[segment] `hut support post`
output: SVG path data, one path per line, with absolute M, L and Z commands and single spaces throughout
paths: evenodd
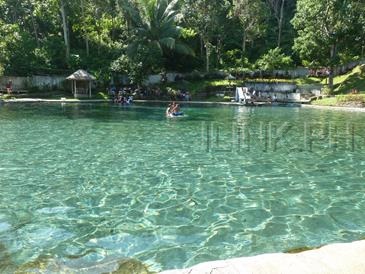
M 77 98 L 77 87 L 76 80 L 72 81 L 74 82 L 74 88 L 75 90 L 74 97 Z
M 88 82 L 89 86 L 89 98 L 91 98 L 91 81 Z

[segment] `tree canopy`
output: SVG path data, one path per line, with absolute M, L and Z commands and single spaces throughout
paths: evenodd
M 365 45 L 365 2 L 361 0 L 249 0 L 51 0 L 0 0 L 0 72 L 9 75 L 48 74 L 63 74 L 77 68 L 88 69 L 98 76 L 107 77 L 112 71 L 128 74 L 138 82 L 146 73 L 159 73 L 165 71 L 188 71 L 199 70 L 273 68 L 302 65 L 313 67 L 331 67 L 352 60 L 364 57 Z

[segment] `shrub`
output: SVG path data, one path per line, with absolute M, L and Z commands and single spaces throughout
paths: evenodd
M 280 48 L 276 48 L 274 49 L 270 49 L 267 53 L 263 55 L 258 59 L 256 63 L 256 67 L 262 70 L 267 71 L 279 69 L 286 69 L 291 67 L 293 62 L 290 56 L 287 56 L 283 53 L 282 53 Z
M 331 94 L 331 90 L 328 85 L 326 85 L 324 86 L 323 87 L 321 90 L 321 93 L 325 95 L 330 95 Z
M 98 92 L 96 97 L 99 99 L 109 100 L 108 99 L 108 95 L 106 95 L 106 94 L 102 92 Z
M 170 87 L 167 87 L 166 89 L 167 91 L 167 95 L 171 98 L 169 99 L 175 100 L 177 96 L 178 92 L 178 91 Z

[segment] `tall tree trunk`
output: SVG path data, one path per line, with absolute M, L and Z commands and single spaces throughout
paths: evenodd
M 247 37 L 246 30 L 243 30 L 242 45 L 242 60 L 244 59 L 246 50 L 246 45 Z
M 34 10 L 33 6 L 29 0 L 28 1 L 28 6 L 29 4 L 31 18 L 34 34 L 36 42 L 38 49 L 40 46 L 40 44 L 38 35 L 38 31 L 36 22 L 33 11 Z
M 328 82 L 328 86 L 330 90 L 331 94 L 333 92 L 334 74 L 334 68 L 332 64 L 329 69 Z
M 281 4 L 280 13 L 278 24 L 278 39 L 277 44 L 280 49 L 281 42 L 282 30 L 282 29 L 284 13 L 284 8 L 285 0 L 282 0 Z
M 206 49 L 206 72 L 209 72 L 210 68 L 209 64 L 210 62 L 210 56 L 209 49 Z
M 334 88 L 333 84 L 334 80 L 334 63 L 336 55 L 336 43 L 333 43 L 332 47 L 331 45 L 330 58 L 330 65 L 328 79 L 328 86 L 330 90 L 331 94 L 333 92 L 333 88 Z
M 206 72 L 209 72 L 210 68 L 210 46 L 209 41 L 205 40 L 204 41 L 205 47 L 206 53 L 205 51 L 206 55 Z
M 89 42 L 88 35 L 85 30 L 84 37 L 85 41 L 86 53 L 87 57 L 89 57 L 90 50 L 89 49 Z M 85 13 L 84 0 L 81 0 L 81 1 L 82 17 L 84 18 L 85 17 Z
M 203 38 L 204 37 L 200 36 L 200 53 L 201 59 L 203 57 L 204 43 Z
M 222 64 L 222 41 L 220 36 L 219 35 L 217 42 L 217 64 L 219 68 Z
M 66 61 L 68 62 L 70 58 L 70 48 L 69 33 L 67 21 L 67 17 L 65 9 L 65 5 L 64 0 L 60 0 L 60 10 L 62 18 L 63 33 L 65 46 L 66 48 Z

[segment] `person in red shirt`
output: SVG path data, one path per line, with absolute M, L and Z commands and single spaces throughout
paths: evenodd
M 7 93 L 10 95 L 12 92 L 12 81 L 11 80 L 7 83 L 6 87 Z

